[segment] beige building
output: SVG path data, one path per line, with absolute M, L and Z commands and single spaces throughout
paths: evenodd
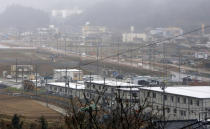
M 123 33 L 122 36 L 122 40 L 124 43 L 135 42 L 142 41 L 146 41 L 147 39 L 147 35 L 144 33 Z
M 11 68 L 11 75 L 12 77 L 16 77 L 17 75 L 18 78 L 22 78 L 22 76 L 25 78 L 27 78 L 32 74 L 34 69 L 32 65 L 12 65 Z
M 89 35 L 95 34 L 106 33 L 107 31 L 106 27 L 102 26 L 92 26 L 86 25 L 82 27 L 82 33 L 84 37 L 85 35 L 85 37 Z

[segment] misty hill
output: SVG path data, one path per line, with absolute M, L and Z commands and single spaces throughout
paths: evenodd
M 49 18 L 48 14 L 40 10 L 34 9 L 33 8 L 16 5 L 14 5 L 9 7 L 1 14 L 0 15 L 0 28 L 17 27 L 15 28 L 24 29 L 31 29 L 33 28 L 47 26 L 49 23 Z
M 202 23 L 206 24 L 210 23 L 210 7 L 209 9 L 210 1 L 208 0 L 194 0 L 196 1 L 188 0 L 117 0 L 113 2 L 113 0 L 107 0 L 102 2 L 101 2 L 90 8 L 81 16 L 76 16 L 71 18 L 67 23 L 75 25 L 78 24 L 84 24 L 87 20 L 94 25 L 106 25 L 110 27 L 123 28 L 127 28 L 131 25 L 133 25 L 140 29 L 143 29 L 149 27 L 157 27 L 174 26 L 178 26 L 182 27 L 189 28 L 196 26 L 199 27 Z

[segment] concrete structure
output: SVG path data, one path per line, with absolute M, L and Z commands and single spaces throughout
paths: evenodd
M 64 96 L 68 96 L 72 98 L 77 97 L 80 99 L 84 99 L 84 92 L 85 86 L 82 84 L 77 83 L 73 83 L 57 82 L 53 82 L 55 83 L 50 83 L 46 84 L 46 89 L 50 92 L 54 92 L 52 93 L 58 94 Z
M 59 82 L 71 81 L 75 82 L 76 81 L 81 81 L 83 78 L 83 74 L 82 70 L 74 69 L 55 69 L 54 72 L 54 79 Z
M 19 78 L 23 78 L 21 77 L 27 78 L 33 73 L 33 69 L 34 70 L 32 65 L 11 65 L 11 75 L 12 77 L 16 77 L 17 76 Z

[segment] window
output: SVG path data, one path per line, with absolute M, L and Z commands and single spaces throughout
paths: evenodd
M 138 98 L 137 93 L 132 93 L 132 95 L 135 99 L 137 96 Z
M 178 97 L 177 100 L 178 103 L 180 103 L 180 97 Z
M 177 113 L 177 109 L 175 107 L 174 112 L 175 113 Z
M 101 90 L 101 86 L 99 86 L 99 90 Z
M 198 99 L 197 102 L 197 106 L 201 105 L 200 104 Z
M 93 89 L 95 89 L 95 85 L 91 85 L 93 86 Z
M 185 103 L 186 105 L 186 101 L 187 101 L 185 97 L 183 100 L 184 105 Z
M 87 84 L 87 88 L 89 89 L 89 84 Z
M 147 95 L 147 97 L 150 97 L 150 92 L 148 92 Z
M 180 111 L 180 115 L 183 116 L 184 114 L 184 113 L 181 109 Z
M 111 91 L 114 92 L 114 88 L 111 88 Z
M 168 100 L 167 99 L 167 95 L 164 95 L 164 101 Z
M 190 103 L 190 105 L 193 105 L 193 100 L 191 98 Z
M 171 96 L 171 102 L 174 102 L 174 98 L 175 97 Z
M 170 108 L 167 108 L 167 113 L 170 113 Z
M 180 115 L 182 116 L 186 116 L 186 111 L 180 110 Z
M 156 93 L 153 93 L 153 98 L 156 98 Z
M 183 115 L 186 116 L 186 111 L 183 111 Z

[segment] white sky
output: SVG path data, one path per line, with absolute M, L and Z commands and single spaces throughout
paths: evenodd
M 49 10 L 51 10 L 57 8 L 61 8 L 61 9 L 77 7 L 82 8 L 86 7 L 95 3 L 99 1 L 103 1 L 101 0 L 0 0 L 0 11 L 1 11 L 6 7 L 9 5 L 16 4 L 32 7 L 40 9 Z

